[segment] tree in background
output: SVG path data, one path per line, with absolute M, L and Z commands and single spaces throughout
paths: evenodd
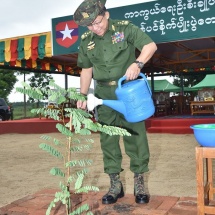
M 49 82 L 54 78 L 50 75 L 45 74 L 47 73 L 34 73 L 34 75 L 30 78 L 27 80 L 31 83 L 28 84 L 33 88 L 38 89 L 36 88 L 41 89 L 47 89 L 45 90 L 49 89 Z M 32 98 L 29 98 L 29 101 L 32 103 L 36 103 L 36 108 L 39 108 L 40 102 L 40 100 L 36 100 Z M 43 95 L 44 99 L 48 99 L 48 95 L 46 94 Z
M 5 99 L 8 103 L 8 97 L 12 91 L 14 87 L 15 83 L 19 80 L 16 77 L 15 72 L 10 70 L 4 69 L 0 69 L 0 97 Z
M 182 82 L 181 79 L 182 78 L 178 75 L 172 76 L 174 77 L 173 84 L 177 86 L 181 87 L 181 83 L 185 87 L 191 87 L 197 84 L 203 80 L 205 78 L 206 74 L 200 74 L 196 75 L 197 74 L 193 75 L 187 75 L 183 76 L 183 82 L 183 83 L 180 82 Z
M 197 74 L 199 75 L 195 74 L 194 75 L 190 74 L 192 75 L 176 75 L 172 77 L 174 77 L 173 84 L 177 86 L 182 87 L 183 84 L 183 87 L 191 87 L 197 84 L 203 80 L 205 78 L 206 74 Z M 185 96 L 192 96 L 190 95 L 195 96 L 197 93 L 197 91 L 186 91 L 182 94 Z

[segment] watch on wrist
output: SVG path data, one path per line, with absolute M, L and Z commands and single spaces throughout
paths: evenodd
M 144 67 L 144 63 L 139 61 L 134 61 L 134 64 L 135 62 L 140 70 Z

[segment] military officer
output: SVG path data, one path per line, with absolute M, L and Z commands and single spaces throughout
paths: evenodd
M 80 93 L 87 95 L 92 78 L 97 81 L 95 92 L 96 97 L 104 99 L 112 100 L 116 99 L 115 90 L 117 87 L 117 80 L 123 76 L 126 76 L 126 80 L 129 81 L 136 79 L 144 65 L 153 55 L 157 48 L 156 44 L 152 40 L 152 39 L 139 28 L 127 20 L 112 20 L 109 13 L 105 7 L 106 0 L 84 0 L 77 9 L 74 14 L 74 20 L 78 25 L 87 27 L 88 31 L 82 35 L 81 40 L 78 57 L 78 66 L 82 68 L 80 80 Z M 98 119 L 101 124 L 119 126 L 128 130 L 133 135 L 123 137 L 126 154 L 130 157 L 130 169 L 134 174 L 134 193 L 136 203 L 148 203 L 149 197 L 145 190 L 144 183 L 144 172 L 148 172 L 149 150 L 144 121 L 136 123 L 130 123 L 126 121 L 123 115 L 112 109 L 106 106 L 98 106 Z M 121 166 L 122 160 L 122 156 L 119 141 L 119 136 L 110 136 L 101 132 L 100 137 L 101 147 L 103 154 L 104 172 L 108 174 L 110 178 L 110 188 L 106 195 L 103 196 L 102 203 L 107 204 L 115 203 L 117 199 L 124 196 L 123 186 L 120 179 L 120 172 L 123 170 Z M 77 108 L 86 109 L 86 101 L 77 101 Z M 136 58 L 135 53 L 135 49 L 140 50 L 140 55 Z

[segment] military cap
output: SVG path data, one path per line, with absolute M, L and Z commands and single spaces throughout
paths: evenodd
M 105 5 L 106 1 L 107 0 L 84 0 L 79 6 L 76 10 L 73 17 L 75 22 L 79 25 L 82 26 L 86 26 L 92 23 L 96 18 L 102 11 Z

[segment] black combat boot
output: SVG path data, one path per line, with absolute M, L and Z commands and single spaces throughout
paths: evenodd
M 108 175 L 110 176 L 110 182 L 111 186 L 107 194 L 102 197 L 102 203 L 105 204 L 111 204 L 117 202 L 118 197 L 119 198 L 122 198 L 124 195 L 123 187 L 121 182 L 119 178 L 119 174 L 115 173 L 113 174 Z
M 134 176 L 134 188 L 135 202 L 139 204 L 141 204 L 148 203 L 149 201 L 149 196 L 150 195 L 146 194 L 144 186 L 144 178 L 143 174 L 139 174 L 135 173 Z

